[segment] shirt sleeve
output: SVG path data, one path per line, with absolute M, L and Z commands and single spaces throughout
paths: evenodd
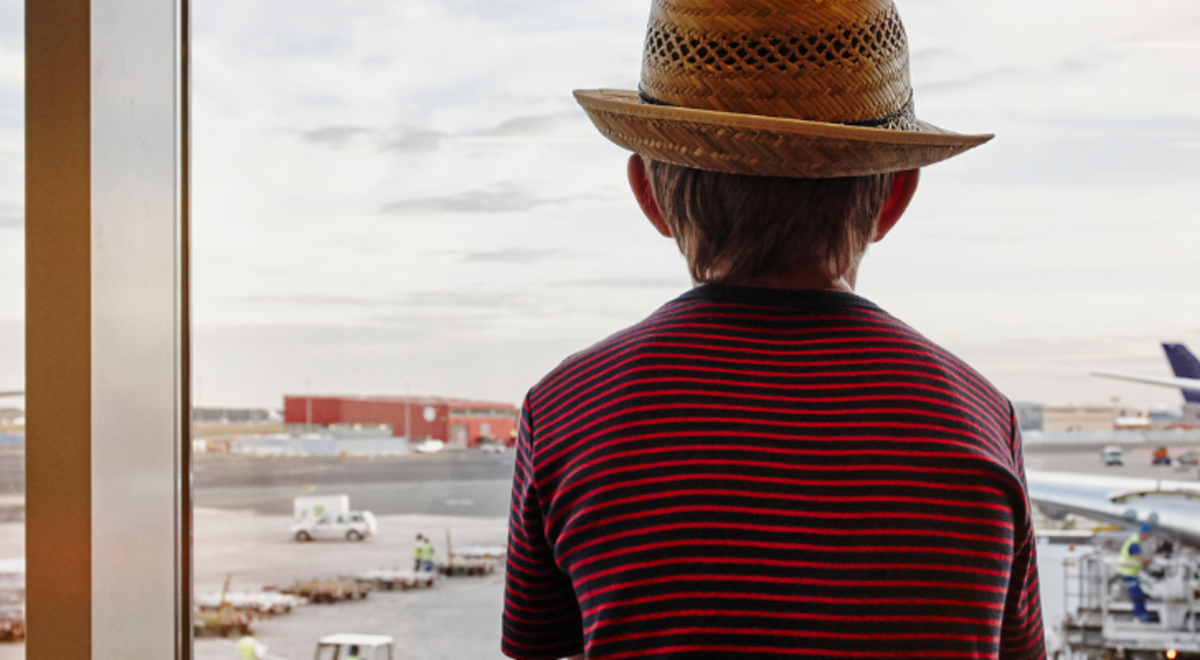
M 1006 599 L 1000 647 L 1000 657 L 1005 660 L 1039 660 L 1046 657 L 1037 563 L 1036 540 L 1032 526 L 1032 513 L 1024 472 L 1022 441 L 1015 414 L 1010 419 L 1013 459 L 1021 487 L 1020 509 L 1014 512 L 1014 520 L 1017 524 L 1014 530 L 1014 551 L 1008 591 Z
M 540 660 L 566 657 L 583 652 L 582 620 L 578 604 L 569 577 L 559 569 L 554 560 L 553 551 L 545 538 L 543 513 L 533 469 L 534 443 L 533 416 L 528 397 L 522 408 L 515 463 L 506 570 L 506 581 L 503 621 L 502 652 L 509 657 L 521 660 Z

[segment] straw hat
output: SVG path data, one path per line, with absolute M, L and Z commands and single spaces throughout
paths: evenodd
M 575 96 L 601 133 L 617 144 L 649 158 L 701 169 L 743 174 L 815 178 L 865 175 L 918 168 L 948 159 L 992 139 L 992 135 L 961 135 L 944 130 L 914 118 L 907 40 L 897 10 L 891 0 L 653 0 L 639 91 L 575 90 Z

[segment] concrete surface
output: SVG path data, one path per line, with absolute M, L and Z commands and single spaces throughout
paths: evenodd
M 195 541 L 197 593 L 219 591 L 226 575 L 232 575 L 232 589 L 243 591 L 379 567 L 410 567 L 413 535 L 421 531 L 432 539 L 439 557 L 444 557 L 448 529 L 455 545 L 504 545 L 512 455 L 491 456 L 471 452 L 371 460 L 355 458 L 249 459 L 207 457 L 198 463 Z M 373 593 L 365 600 L 335 605 L 308 605 L 289 614 L 256 622 L 257 638 L 269 647 L 269 659 L 311 659 L 317 637 L 337 632 L 384 633 L 397 637 L 396 659 L 498 658 L 503 578 L 499 572 L 487 577 L 442 579 L 432 589 Z M 292 497 L 303 493 L 349 493 L 353 508 L 370 508 L 380 514 L 380 536 L 358 543 L 339 541 L 294 542 L 288 534 Z M 1197 471 L 1150 466 L 1151 447 L 1127 447 L 1125 467 L 1103 467 L 1094 447 L 1026 446 L 1026 464 L 1029 469 L 1067 471 L 1129 477 L 1196 480 Z M 23 512 L 23 456 L 0 455 L 0 509 Z M 24 523 L 19 515 L 0 521 L 0 559 L 24 556 Z M 198 660 L 233 660 L 233 640 L 203 639 L 195 643 Z M 24 659 L 24 644 L 0 644 L 0 660 Z
M 504 545 L 507 531 L 507 519 L 416 515 L 383 516 L 379 518 L 380 535 L 362 542 L 329 541 L 295 542 L 287 534 L 290 516 L 267 516 L 244 512 L 200 509 L 196 511 L 195 550 L 197 593 L 219 591 L 227 573 L 232 575 L 231 589 L 256 591 L 267 585 L 285 585 L 297 579 L 330 577 L 378 567 L 411 568 L 413 536 L 420 531 L 432 540 L 439 560 L 445 557 L 447 529 L 455 545 Z M 398 641 L 395 660 L 453 658 L 501 658 L 498 648 L 503 587 L 502 570 L 482 578 L 441 578 L 432 589 L 372 593 L 367 599 L 334 605 L 306 605 L 290 613 L 256 623 L 256 638 L 270 649 L 270 658 L 298 660 L 312 657 L 316 639 L 323 635 L 346 632 L 393 635 Z M 231 640 L 201 639 L 196 641 L 196 657 L 201 660 L 232 660 L 235 656 Z

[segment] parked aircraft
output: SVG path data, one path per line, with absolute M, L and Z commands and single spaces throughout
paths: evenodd
M 1185 415 L 1190 418 L 1200 418 L 1200 362 L 1184 344 L 1163 342 L 1162 346 L 1174 373 L 1173 378 L 1099 371 L 1091 371 L 1092 375 L 1120 380 L 1180 389 L 1185 400 Z
M 1121 478 L 1072 473 L 1028 471 L 1027 480 L 1030 499 L 1048 516 L 1058 517 L 1069 512 L 1095 520 L 1131 527 L 1141 523 L 1151 524 L 1164 536 L 1173 537 L 1191 546 L 1200 548 L 1200 482 L 1186 482 L 1151 479 Z

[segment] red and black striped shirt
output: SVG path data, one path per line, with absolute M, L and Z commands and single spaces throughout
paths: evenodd
M 861 297 L 841 292 L 768 290 L 709 285 L 693 289 L 638 324 L 565 361 L 530 391 L 523 407 L 513 491 L 502 648 L 511 658 L 557 658 L 585 651 L 588 658 L 765 656 L 891 658 L 1041 658 L 1044 654 L 1033 536 L 1018 432 L 1010 403 L 970 367 Z

